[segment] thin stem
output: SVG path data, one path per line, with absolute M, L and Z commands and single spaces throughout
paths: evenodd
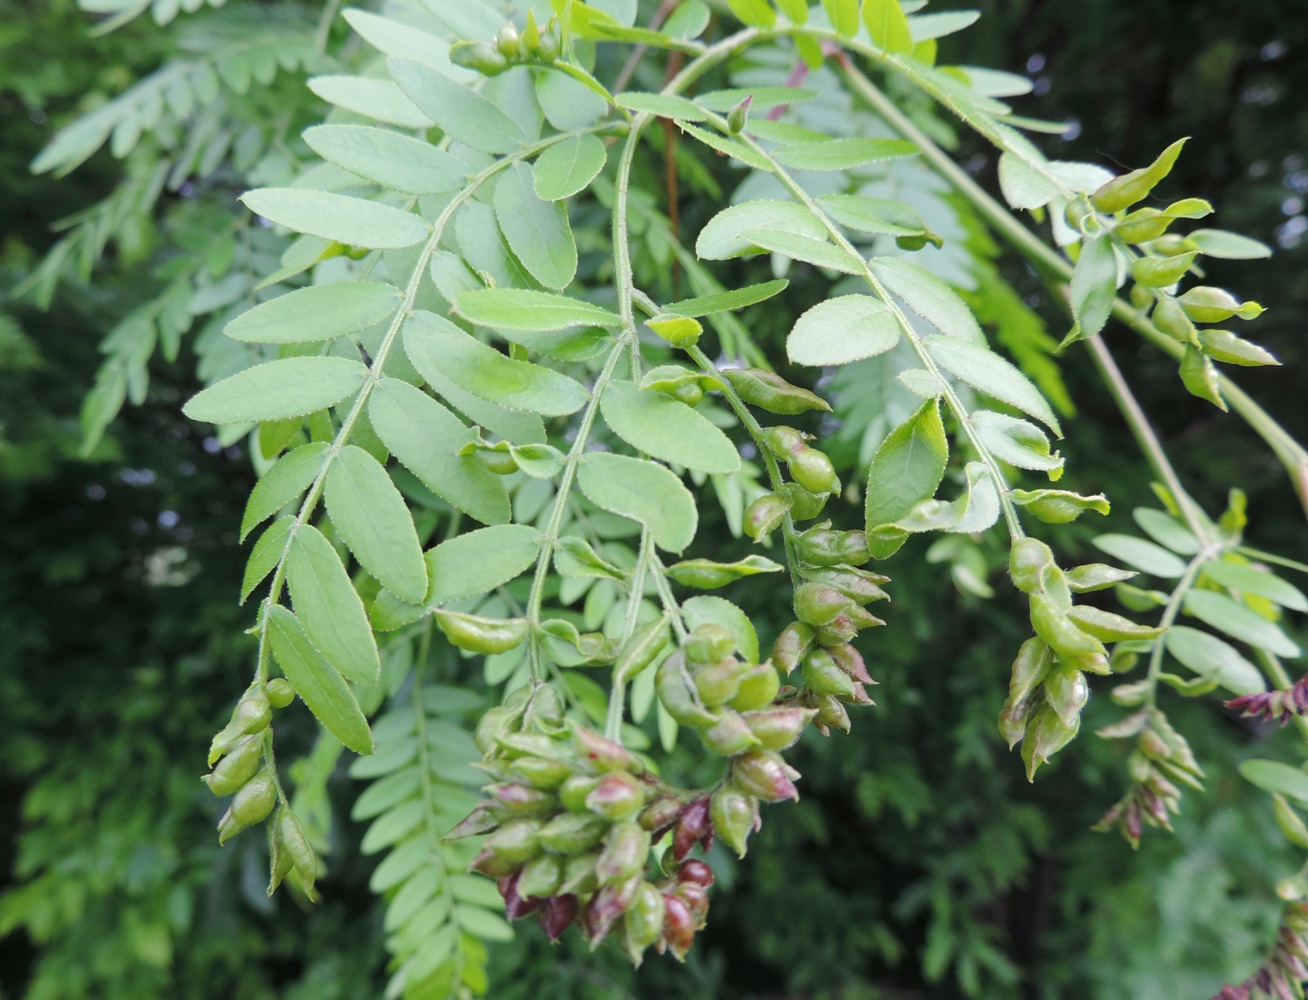
M 1180 611 L 1184 598 L 1192 586 L 1204 564 L 1214 557 L 1215 552 L 1212 548 L 1206 547 L 1190 561 L 1182 577 L 1172 592 L 1158 626 L 1165 631 L 1173 625 Z M 1165 650 L 1165 643 L 1160 639 L 1155 639 L 1150 658 L 1147 677 L 1148 691 L 1147 704 L 1150 708 L 1156 706 L 1158 682 L 1160 677 Z
M 631 577 L 629 596 L 624 619 L 622 635 L 618 644 L 619 651 L 626 646 L 634 634 L 644 593 L 645 583 L 653 556 L 653 539 L 648 529 L 643 529 L 637 562 Z M 605 732 L 607 738 L 620 742 L 621 729 L 625 708 L 625 694 L 627 678 L 621 676 L 615 671 L 610 696 Z
M 314 49 L 320 55 L 325 53 L 331 27 L 339 11 L 341 0 L 328 0 L 317 24 L 314 36 Z
M 669 616 L 679 644 L 684 644 L 689 636 L 689 632 L 685 627 L 682 617 L 680 606 L 676 601 L 666 577 L 665 568 L 656 554 L 652 560 L 653 574 L 656 588 L 665 611 Z

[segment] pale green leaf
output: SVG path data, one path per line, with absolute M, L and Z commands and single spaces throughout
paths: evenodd
M 769 299 L 783 291 L 790 283 L 785 279 L 778 279 L 734 290 L 686 299 L 662 307 L 662 313 L 692 318 L 697 318 L 727 311 L 734 311 Z
M 426 593 L 428 583 L 421 545 L 404 499 L 381 464 L 364 450 L 348 444 L 332 460 L 325 483 L 324 499 L 332 524 L 361 565 L 384 586 L 404 600 L 421 601 Z
M 341 15 L 355 32 L 384 55 L 415 60 L 447 73 L 453 69 L 448 56 L 449 41 L 417 27 L 367 11 L 351 7 L 344 10 Z M 456 68 L 455 72 L 467 72 Z
M 1192 590 L 1186 594 L 1183 603 L 1184 610 L 1213 628 L 1241 641 L 1281 657 L 1294 657 L 1299 655 L 1301 649 L 1276 624 L 1225 594 L 1202 590 Z
M 312 92 L 329 103 L 376 121 L 405 128 L 427 129 L 434 123 L 392 81 L 345 75 L 329 75 L 310 78 L 306 84 Z
M 297 615 L 314 645 L 345 678 L 364 684 L 374 683 L 380 677 L 380 660 L 364 607 L 335 549 L 313 525 L 300 524 L 292 538 L 286 568 L 287 583 Z
M 728 5 L 736 16 L 744 23 L 751 26 L 766 28 L 770 28 L 774 26 L 776 19 L 776 13 L 766 0 L 728 0 Z
M 304 141 L 323 159 L 386 188 L 410 194 L 432 194 L 455 190 L 466 181 L 466 168 L 450 154 L 426 142 L 384 129 L 359 125 L 330 124 L 311 127 L 303 133 Z
M 542 418 L 538 414 L 514 410 L 474 395 L 455 383 L 442 371 L 429 368 L 423 375 L 434 392 L 473 423 L 506 440 L 518 444 L 534 444 L 547 441 L 547 436 Z
M 1265 791 L 1295 799 L 1302 807 L 1308 807 L 1308 773 L 1301 769 L 1282 762 L 1263 759 L 1253 759 L 1242 762 L 1239 766 L 1240 774 L 1253 784 Z
M 709 220 L 698 236 L 695 249 L 698 256 L 706 260 L 723 260 L 753 252 L 755 245 L 741 235 L 747 231 L 760 228 L 783 229 L 817 239 L 824 239 L 828 233 L 822 223 L 803 207 L 792 202 L 769 200 L 747 201 L 726 208 Z
M 251 493 L 241 523 L 239 536 L 242 541 L 256 525 L 302 495 L 317 477 L 329 446 L 324 442 L 313 442 L 294 449 L 282 457 L 261 477 Z
M 788 230 L 763 228 L 750 230 L 741 234 L 741 238 L 760 248 L 820 267 L 828 268 L 849 274 L 863 274 L 864 266 L 861 258 L 842 247 L 831 243 L 825 237 L 817 238 L 794 233 Z
M 519 524 L 504 524 L 474 530 L 443 542 L 428 552 L 426 557 L 431 583 L 426 600 L 430 604 L 440 604 L 486 593 L 511 581 L 536 563 L 542 535 L 535 527 Z
M 578 260 L 577 251 L 564 207 L 556 202 L 543 200 L 535 193 L 531 171 L 524 163 L 518 162 L 502 173 L 496 185 L 493 201 L 496 217 L 507 244 L 531 276 L 548 288 L 562 290 L 570 284 L 575 274 Z
M 223 329 L 226 335 L 238 341 L 256 343 L 294 343 L 324 341 L 359 332 L 391 316 L 401 304 L 402 296 L 399 290 L 388 284 L 372 282 L 342 282 L 301 288 L 271 300 L 237 316 Z
M 1073 340 L 1096 335 L 1106 325 L 1116 293 L 1117 263 L 1110 236 L 1100 235 L 1083 241 L 1070 285 L 1071 305 L 1076 324 L 1068 339 Z
M 553 416 L 572 414 L 582 408 L 589 397 L 584 387 L 573 379 L 546 367 L 510 358 L 466 333 L 440 315 L 417 310 L 404 322 L 403 335 L 405 351 L 424 379 L 433 373 L 443 374 L 459 386 L 479 397 L 512 408 Z
M 1180 578 L 1185 573 L 1185 563 L 1169 551 L 1154 543 L 1132 536 L 1117 534 L 1105 534 L 1094 539 L 1093 544 L 1103 552 L 1144 572 L 1166 579 Z
M 736 448 L 723 432 L 691 407 L 659 391 L 642 389 L 629 381 L 613 381 L 601 397 L 601 412 L 607 425 L 620 438 L 638 450 L 656 458 L 707 473 L 728 473 L 740 470 L 740 459 Z
M 363 248 L 382 249 L 407 247 L 425 240 L 431 231 L 429 225 L 417 215 L 371 201 L 327 192 L 289 188 L 260 188 L 246 192 L 240 199 L 250 210 L 272 222 L 295 231 Z
M 1249 694 L 1264 690 L 1263 678 L 1258 669 L 1237 650 L 1220 638 L 1187 626 L 1175 625 L 1164 635 L 1164 642 L 1169 653 L 1181 663 L 1202 677 L 1211 679 L 1236 694 Z
M 902 8 L 897 0 L 863 0 L 862 15 L 869 34 L 874 44 L 890 53 L 900 53 L 907 54 L 912 52 L 914 44 L 908 21 Z
M 968 420 L 983 445 L 998 458 L 1015 467 L 1034 471 L 1055 472 L 1062 469 L 1064 462 L 1057 452 L 1052 452 L 1045 432 L 1035 425 L 1022 419 L 988 410 L 979 410 L 969 415 Z
M 752 621 L 740 608 L 726 599 L 712 595 L 698 595 L 683 601 L 682 610 L 688 627 L 692 629 L 703 623 L 713 623 L 723 625 L 732 633 L 736 640 L 736 649 L 747 662 L 754 663 L 760 659 L 759 643 Z
M 1005 152 L 1000 156 L 998 173 L 1001 190 L 1009 205 L 1016 209 L 1035 209 L 1048 204 L 1061 194 L 1060 186 L 1053 180 L 1027 163 L 1021 158 L 1010 152 Z
M 956 292 L 940 279 L 915 263 L 897 257 L 876 257 L 868 261 L 876 277 L 894 295 L 900 299 L 915 313 L 937 328 L 943 334 L 975 345 L 984 345 L 986 341 L 974 316 Z
M 495 329 L 519 332 L 551 332 L 578 326 L 619 327 L 623 321 L 617 314 L 588 302 L 552 293 L 510 288 L 487 288 L 466 292 L 459 296 L 455 304 L 455 311 L 470 322 Z
M 694 538 L 698 521 L 698 512 L 693 496 L 677 476 L 663 466 L 651 461 L 606 453 L 589 453 L 581 462 L 577 479 L 580 489 L 597 507 L 641 523 L 648 528 L 656 545 L 668 551 L 681 552 Z
M 726 114 L 747 98 L 751 98 L 751 113 L 756 115 L 776 107 L 798 104 L 813 100 L 819 93 L 811 88 L 777 86 L 757 86 L 745 88 L 731 88 L 707 92 L 699 95 L 695 98 L 696 103 L 705 109 Z
M 510 518 L 510 504 L 502 478 L 491 472 L 474 456 L 460 456 L 455 453 L 469 438 L 469 430 L 456 416 L 421 390 L 395 379 L 382 379 L 370 398 L 369 415 L 375 431 L 392 454 L 436 494 L 458 509 L 487 524 L 506 523 Z
M 977 21 L 981 14 L 976 9 L 925 14 L 918 14 L 908 18 L 908 22 L 912 39 L 915 44 L 953 34 L 965 29 Z
M 752 168 L 765 171 L 771 169 L 771 163 L 768 157 L 737 139 L 727 137 L 684 121 L 678 121 L 678 125 L 682 132 L 691 136 L 703 144 Z
M 512 941 L 514 934 L 512 929 L 503 916 L 482 907 L 464 904 L 455 908 L 455 918 L 464 931 L 478 938 L 489 941 Z
M 923 342 L 934 360 L 946 371 L 975 388 L 1036 418 L 1061 435 L 1059 423 L 1050 406 L 1030 379 L 1013 364 L 987 348 L 948 336 L 930 336 Z
M 822 5 L 832 26 L 841 37 L 849 38 L 857 34 L 859 26 L 859 0 L 822 0 Z
M 944 431 L 938 399 L 925 402 L 903 423 L 891 431 L 877 448 L 869 469 L 865 513 L 867 530 L 899 521 L 918 503 L 932 497 L 942 478 L 948 459 L 948 444 Z
M 1271 256 L 1272 251 L 1266 244 L 1242 235 L 1222 230 L 1210 229 L 1199 229 L 1186 234 L 1188 240 L 1196 244 L 1201 252 L 1212 257 L 1227 259 L 1263 259 Z
M 634 112 L 648 113 L 664 118 L 686 121 L 697 122 L 705 120 L 708 116 L 707 112 L 692 101 L 679 96 L 637 92 L 625 92 L 617 97 L 618 104 Z
M 356 699 L 343 678 L 312 644 L 296 615 L 284 607 L 276 605 L 268 610 L 268 636 L 273 654 L 295 691 L 323 726 L 349 748 L 360 754 L 371 754 L 374 749 L 372 734 Z
M 773 151 L 772 156 L 784 165 L 795 169 L 821 171 L 838 171 L 849 170 L 869 163 L 886 161 L 915 155 L 920 151 L 915 144 L 901 139 L 840 138 L 814 142 L 808 142 L 782 146 Z
M 818 200 L 819 204 L 830 217 L 841 225 L 857 232 L 895 236 L 924 236 L 928 231 L 922 219 L 911 207 L 900 201 L 849 194 L 822 195 Z
M 243 576 L 239 601 L 243 603 L 254 589 L 276 568 L 285 551 L 291 528 L 295 520 L 292 516 L 288 515 L 273 522 L 259 538 L 252 548 Z
M 417 107 L 450 137 L 476 149 L 493 154 L 503 154 L 517 151 L 526 141 L 526 137 L 519 126 L 506 114 L 484 97 L 429 67 L 409 60 L 390 59 L 388 65 L 392 78 Z
M 787 353 L 793 363 L 814 366 L 839 365 L 885 353 L 895 346 L 901 335 L 899 325 L 891 310 L 876 298 L 866 295 L 848 295 L 825 300 L 807 311 L 798 318 L 787 340 Z
M 1195 555 L 1201 550 L 1202 544 L 1194 534 L 1166 512 L 1151 508 L 1138 508 L 1133 511 L 1133 519 L 1153 540 L 1181 555 Z
M 1225 561 L 1207 562 L 1203 568 L 1203 577 L 1230 589 L 1259 597 L 1286 608 L 1297 611 L 1308 611 L 1308 598 L 1295 586 L 1265 570 L 1251 565 Z
M 546 149 L 536 160 L 533 171 L 534 190 L 537 196 L 548 201 L 558 201 L 572 196 L 589 186 L 606 164 L 607 150 L 602 140 L 591 133 L 571 137 Z
M 218 424 L 279 420 L 300 416 L 331 406 L 358 391 L 369 373 L 361 362 L 338 357 L 297 357 L 270 361 L 237 373 L 201 391 L 183 407 L 184 414 L 194 420 Z

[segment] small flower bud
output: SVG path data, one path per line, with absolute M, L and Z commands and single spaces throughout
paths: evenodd
M 730 110 L 728 117 L 728 131 L 731 136 L 739 135 L 744 129 L 748 119 L 748 114 L 753 98 L 752 93 Z
M 555 795 L 520 782 L 505 782 L 489 785 L 485 789 L 493 801 L 492 812 L 503 821 L 519 816 L 550 814 L 557 810 L 558 800 Z
M 574 743 L 578 752 L 587 763 L 596 770 L 601 772 L 620 771 L 636 771 L 643 770 L 636 758 L 620 744 L 582 726 L 575 726 L 574 731 Z
M 791 503 L 790 512 L 792 519 L 799 521 L 814 519 L 822 512 L 831 496 L 829 492 L 812 492 L 797 482 L 782 483 L 777 492 Z
M 505 912 L 507 919 L 516 920 L 537 910 L 541 904 L 541 900 L 537 898 L 525 898 L 518 889 L 522 872 L 520 870 L 497 880 L 497 888 L 505 903 Z
M 700 797 L 688 804 L 676 826 L 671 853 L 674 859 L 678 861 L 684 860 L 693 848 L 705 835 L 709 826 L 709 797 Z
M 808 447 L 807 443 L 812 437 L 803 433 L 792 427 L 786 426 L 774 426 L 764 430 L 761 436 L 762 443 L 777 460 L 783 462 L 789 462 L 792 456 Z
M 632 901 L 643 882 L 639 876 L 634 876 L 626 880 L 603 885 L 591 899 L 582 914 L 583 932 L 593 948 L 608 934 L 617 918 L 623 914 Z
M 794 611 L 801 622 L 816 627 L 820 627 L 829 623 L 853 606 L 852 602 L 833 588 L 813 583 L 803 583 L 794 592 Z
M 538 789 L 547 790 L 554 790 L 574 774 L 571 765 L 561 761 L 538 757 L 522 757 L 511 762 L 506 770 L 508 774 Z
M 668 713 L 680 724 L 700 729 L 710 726 L 717 721 L 717 715 L 708 711 L 699 701 L 697 691 L 686 672 L 684 654 L 678 649 L 664 659 L 657 669 L 655 677 L 655 688 L 658 699 Z
M 686 808 L 686 800 L 670 795 L 660 795 L 640 812 L 638 820 L 642 828 L 650 832 L 653 840 L 657 840 L 677 823 Z
M 515 865 L 520 865 L 538 854 L 541 846 L 537 839 L 542 826 L 539 820 L 520 819 L 502 825 L 499 830 L 487 837 L 484 846 L 500 857 Z
M 565 894 L 575 893 L 579 896 L 587 896 L 599 889 L 599 880 L 595 872 L 595 865 L 599 857 L 599 851 L 565 856 L 563 876 L 559 892 Z
M 814 648 L 806 656 L 803 667 L 803 674 L 805 685 L 819 695 L 831 695 L 844 701 L 856 697 L 855 691 L 858 686 L 854 680 L 840 668 L 827 650 L 820 648 Z
M 558 790 L 560 801 L 569 812 L 578 813 L 587 812 L 586 799 L 592 790 L 598 786 L 598 778 L 594 776 L 575 774 L 565 780 Z

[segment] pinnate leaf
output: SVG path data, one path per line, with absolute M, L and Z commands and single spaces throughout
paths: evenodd
M 697 529 L 698 513 L 694 498 L 678 477 L 665 467 L 652 461 L 606 453 L 591 453 L 584 458 L 578 472 L 578 485 L 587 498 L 599 508 L 631 519 L 647 527 L 656 545 L 668 551 L 681 552 L 691 542 Z
M 245 193 L 240 199 L 250 210 L 274 223 L 295 231 L 349 245 L 371 249 L 403 248 L 424 241 L 430 233 L 430 226 L 417 215 L 367 200 L 328 192 L 288 188 L 259 188 Z
M 427 597 L 428 602 L 438 604 L 486 593 L 514 579 L 536 562 L 541 540 L 541 533 L 530 525 L 506 524 L 477 529 L 441 543 L 426 554 L 432 584 Z
M 875 275 L 885 288 L 905 303 L 911 310 L 934 326 L 944 335 L 983 346 L 986 341 L 975 318 L 958 294 L 940 279 L 913 262 L 893 257 L 877 257 L 869 261 Z
M 201 391 L 183 407 L 184 414 L 194 420 L 220 424 L 278 420 L 301 416 L 333 405 L 356 392 L 364 384 L 368 371 L 362 363 L 349 359 L 333 357 L 297 357 L 270 361 L 237 373 Z
M 794 363 L 814 366 L 839 365 L 885 353 L 895 346 L 901 335 L 899 324 L 892 311 L 878 299 L 867 295 L 847 295 L 825 300 L 799 316 L 787 340 L 787 353 Z
M 556 201 L 568 198 L 587 187 L 606 165 L 607 150 L 602 140 L 590 133 L 574 136 L 548 148 L 537 158 L 533 171 L 534 190 L 537 196 L 548 201 Z
M 1061 436 L 1059 423 L 1051 407 L 1028 377 L 1014 365 L 987 348 L 948 336 L 931 336 L 924 343 L 932 357 L 943 369 L 975 388 L 1036 418 Z
M 341 282 L 302 288 L 268 301 L 236 317 L 224 329 L 225 335 L 239 341 L 257 343 L 294 343 L 324 341 L 359 332 L 385 319 L 395 312 L 402 300 L 400 290 L 388 284 L 373 282 Z
M 296 529 L 291 542 L 286 568 L 287 585 L 298 617 L 316 648 L 346 678 L 364 684 L 374 683 L 380 675 L 380 660 L 363 605 L 335 549 L 313 525 L 301 524 Z
M 915 144 L 901 139 L 841 138 L 781 146 L 771 154 L 778 162 L 795 169 L 821 171 L 838 171 L 849 170 L 866 164 L 916 155 L 920 151 Z
M 290 534 L 290 529 L 296 519 L 288 515 L 273 522 L 264 532 L 255 543 L 248 558 L 241 585 L 240 602 L 244 603 L 250 594 L 276 567 L 284 554 Z
M 322 467 L 324 458 L 329 446 L 324 442 L 313 442 L 296 448 L 280 458 L 257 482 L 247 502 L 240 529 L 240 537 L 242 541 L 254 527 L 303 494 L 317 477 Z
M 697 318 L 722 312 L 737 310 L 767 300 L 784 290 L 790 284 L 785 278 L 747 286 L 742 288 L 678 301 L 663 307 L 662 313 L 692 318 Z
M 723 432 L 691 407 L 659 391 L 640 388 L 632 382 L 614 380 L 601 397 L 601 412 L 606 423 L 614 433 L 638 450 L 659 459 L 707 473 L 728 473 L 740 470 L 740 459 L 736 448 Z
M 455 311 L 470 322 L 495 329 L 519 332 L 553 332 L 579 326 L 618 327 L 622 321 L 617 314 L 591 303 L 561 295 L 531 290 L 503 288 L 475 289 L 460 295 L 455 304 Z
M 525 143 L 526 137 L 516 122 L 487 99 L 432 68 L 410 60 L 390 59 L 388 65 L 392 78 L 415 105 L 449 136 L 475 149 L 494 154 L 504 154 L 516 151 Z
M 1075 324 L 1066 341 L 1073 341 L 1098 334 L 1107 323 L 1116 293 L 1117 263 L 1111 240 L 1107 235 L 1101 235 L 1084 240 L 1073 274 L 1071 285 L 1071 302 Z
M 502 173 L 495 188 L 494 207 L 499 226 L 509 247 L 532 277 L 548 288 L 561 290 L 571 283 L 576 271 L 578 259 L 576 247 L 564 207 L 556 202 L 543 200 L 536 194 L 530 169 L 520 161 Z
M 948 459 L 948 448 L 938 399 L 932 399 L 925 402 L 903 423 L 890 432 L 874 454 L 869 471 L 866 499 L 866 524 L 869 532 L 881 525 L 899 521 L 918 503 L 932 497 L 942 478 Z
M 426 142 L 385 129 L 360 125 L 331 124 L 315 126 L 302 133 L 306 143 L 323 159 L 388 189 L 413 194 L 432 194 L 454 190 L 464 183 L 466 175 L 465 167 L 450 154 Z
M 695 250 L 700 259 L 723 260 L 752 252 L 757 245 L 742 235 L 753 229 L 784 230 L 818 240 L 825 239 L 827 232 L 821 222 L 803 207 L 792 202 L 769 200 L 759 200 L 740 203 L 726 208 L 709 220 L 698 236 Z

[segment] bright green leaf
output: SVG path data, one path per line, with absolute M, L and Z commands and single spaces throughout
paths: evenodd
M 507 244 L 532 277 L 548 288 L 561 290 L 571 283 L 577 268 L 577 251 L 564 207 L 556 202 L 543 200 L 535 193 L 531 170 L 519 161 L 502 173 L 496 185 L 493 201 L 496 217 Z
M 426 599 L 428 603 L 440 604 L 486 593 L 514 579 L 536 563 L 541 540 L 540 532 L 530 525 L 504 524 L 478 529 L 445 541 L 428 552 L 426 557 L 432 585 Z
M 270 361 L 237 373 L 201 391 L 182 408 L 185 415 L 194 420 L 218 424 L 279 420 L 304 415 L 334 405 L 357 391 L 363 384 L 369 371 L 358 361 L 334 357 L 296 357 Z
M 744 23 L 751 26 L 766 28 L 770 28 L 774 26 L 776 19 L 776 13 L 766 0 L 728 0 L 728 4 L 734 14 Z
M 619 327 L 622 321 L 618 315 L 594 304 L 565 296 L 530 290 L 502 288 L 487 288 L 466 292 L 459 296 L 455 304 L 455 311 L 470 322 L 495 329 L 519 332 L 551 332 L 578 326 Z
M 486 98 L 433 69 L 420 63 L 399 59 L 390 59 L 388 65 L 392 78 L 417 107 L 450 137 L 478 150 L 494 154 L 504 154 L 516 151 L 526 142 L 526 136 L 514 121 Z
M 1075 324 L 1066 341 L 1072 341 L 1098 334 L 1104 327 L 1110 314 L 1117 287 L 1117 262 L 1111 239 L 1108 235 L 1099 235 L 1083 241 L 1071 282 L 1071 303 Z
M 606 453 L 589 453 L 580 464 L 577 481 L 582 491 L 597 507 L 646 525 L 659 548 L 680 553 L 694 538 L 698 521 L 698 512 L 693 496 L 677 476 L 663 466 L 651 461 Z
M 1006 151 L 1000 157 L 998 171 L 1000 187 L 1006 201 L 1015 209 L 1036 209 L 1048 204 L 1061 194 L 1061 186 L 1046 174 L 1036 169 L 1014 153 Z
M 761 200 L 740 203 L 726 208 L 710 219 L 698 236 L 695 249 L 698 256 L 706 260 L 723 260 L 749 253 L 756 246 L 741 235 L 747 231 L 765 227 L 773 230 L 782 229 L 817 239 L 825 239 L 827 232 L 822 223 L 803 207 L 792 202 Z
M 1169 551 L 1151 542 L 1131 536 L 1118 534 L 1105 534 L 1094 539 L 1093 544 L 1103 552 L 1144 572 L 1166 579 L 1180 578 L 1185 573 L 1185 563 Z
M 1225 594 L 1202 590 L 1192 590 L 1185 595 L 1183 606 L 1185 611 L 1215 629 L 1280 657 L 1294 657 L 1299 655 L 1300 647 L 1286 636 L 1279 626 Z
M 329 446 L 324 442 L 314 442 L 294 449 L 281 458 L 261 477 L 251 493 L 242 519 L 239 536 L 242 541 L 255 526 L 303 494 L 317 477 Z
M 1057 434 L 1061 435 L 1059 423 L 1052 409 L 1036 387 L 1020 369 L 991 350 L 949 336 L 930 336 L 923 342 L 934 360 L 946 371 L 975 388 L 1038 419 Z
M 732 632 L 736 640 L 736 649 L 747 662 L 754 663 L 760 659 L 760 649 L 754 626 L 747 615 L 738 607 L 726 599 L 712 595 L 698 595 L 683 601 L 682 608 L 687 626 L 692 630 L 700 624 L 713 623 L 722 625 Z
M 634 92 L 625 92 L 617 97 L 618 103 L 629 110 L 641 113 L 648 113 L 664 118 L 685 121 L 697 122 L 705 120 L 708 116 L 707 112 L 689 99 L 674 95 Z
M 876 257 L 869 261 L 875 275 L 890 292 L 902 300 L 911 310 L 934 326 L 944 335 L 980 346 L 985 345 L 986 340 L 973 314 L 957 293 L 938 277 L 913 262 L 894 257 Z
M 784 278 L 743 287 L 739 289 L 681 300 L 663 307 L 662 312 L 685 317 L 696 318 L 727 311 L 734 311 L 770 299 L 788 287 L 789 281 Z
M 873 43 L 890 53 L 900 53 L 907 54 L 912 52 L 914 44 L 908 21 L 902 8 L 897 0 L 863 0 L 862 15 Z
M 1301 806 L 1308 807 L 1308 773 L 1299 768 L 1277 761 L 1261 759 L 1253 759 L 1242 762 L 1239 766 L 1240 774 L 1256 786 L 1266 791 L 1295 799 Z
M 739 471 L 740 459 L 736 448 L 723 432 L 691 407 L 661 392 L 643 389 L 628 381 L 613 381 L 601 397 L 601 412 L 607 425 L 619 437 L 638 450 L 656 458 L 702 472 L 727 473 Z
M 546 149 L 536 160 L 533 171 L 534 190 L 538 197 L 547 201 L 559 201 L 572 196 L 589 186 L 606 164 L 607 150 L 602 140 L 591 133 L 571 137 Z
M 948 445 L 937 399 L 925 401 L 905 422 L 889 433 L 875 452 L 869 471 L 866 498 L 866 524 L 869 531 L 881 525 L 899 521 L 919 502 L 931 498 L 942 479 L 948 458 Z
M 346 678 L 364 684 L 374 683 L 380 676 L 380 660 L 363 605 L 335 549 L 313 525 L 300 524 L 292 538 L 286 568 L 286 579 L 297 616 L 317 649 Z
M 870 163 L 879 162 L 916 155 L 919 151 L 916 144 L 900 139 L 841 138 L 781 146 L 772 152 L 774 159 L 793 169 L 821 171 L 845 171 Z
M 1251 565 L 1225 561 L 1214 561 L 1203 564 L 1203 577 L 1230 589 L 1259 597 L 1286 608 L 1297 611 L 1308 611 L 1308 598 L 1295 586 L 1265 570 Z
M 876 298 L 866 295 L 845 295 L 826 300 L 813 307 L 799 317 L 787 340 L 787 353 L 793 363 L 813 366 L 840 365 L 885 353 L 895 346 L 901 335 L 899 325 L 892 311 Z
M 279 564 L 285 551 L 291 528 L 295 520 L 292 516 L 288 515 L 273 522 L 258 539 L 252 548 L 243 576 L 239 601 L 243 604 L 250 594 Z
M 368 200 L 326 192 L 291 188 L 260 188 L 246 192 L 240 199 L 251 211 L 291 230 L 354 246 L 372 249 L 402 248 L 427 240 L 430 226 L 417 215 Z
M 1248 694 L 1265 690 L 1261 672 L 1236 649 L 1218 637 L 1187 626 L 1175 625 L 1167 633 L 1164 640 L 1168 652 L 1181 663 L 1202 677 L 1212 679 L 1235 694 Z
M 224 329 L 225 335 L 239 341 L 257 343 L 294 343 L 324 341 L 359 332 L 391 316 L 401 304 L 401 292 L 391 285 L 373 282 L 340 282 L 301 288 L 273 299 L 237 316 Z

